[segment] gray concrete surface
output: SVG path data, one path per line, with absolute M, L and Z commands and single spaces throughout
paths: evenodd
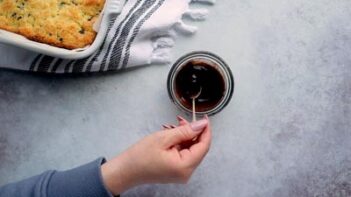
M 181 196 L 266 197 L 351 196 L 351 11 L 351 2 L 347 0 L 294 0 L 221 0 L 212 8 L 208 22 L 199 24 L 201 31 L 194 37 L 179 39 L 174 50 L 174 58 L 193 50 L 209 50 L 222 56 L 231 67 L 236 79 L 234 99 L 223 112 L 211 118 L 213 123 L 213 144 L 207 157 L 186 186 L 172 185 L 151 185 L 139 187 L 127 192 L 124 196 Z M 169 101 L 165 86 L 169 65 L 158 66 L 154 65 L 126 72 L 114 74 L 72 77 L 42 76 L 1 70 L 0 76 L 0 184 L 18 180 L 41 172 L 48 169 L 67 169 L 90 161 L 100 156 L 111 158 L 142 137 L 160 128 L 161 123 L 175 122 L 175 116 L 182 113 Z

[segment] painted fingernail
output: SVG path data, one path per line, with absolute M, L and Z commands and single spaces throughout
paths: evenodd
M 161 126 L 165 129 L 170 129 L 169 125 L 162 124 L 164 125 Z
M 193 131 L 198 132 L 202 131 L 208 124 L 208 120 L 206 119 L 202 119 L 198 121 L 196 121 L 191 123 L 190 126 L 191 127 Z
M 183 121 L 186 120 L 182 117 L 178 115 L 177 118 L 178 121 Z

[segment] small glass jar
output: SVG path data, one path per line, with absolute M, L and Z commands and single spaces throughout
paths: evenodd
M 234 90 L 234 77 L 228 65 L 218 56 L 212 53 L 204 51 L 196 51 L 185 55 L 176 61 L 173 65 L 169 73 L 167 83 L 167 87 L 170 98 L 176 106 L 187 113 L 192 113 L 192 105 L 189 94 L 187 95 L 189 89 L 193 86 L 192 82 L 196 81 L 201 90 L 200 96 L 196 101 L 196 115 L 213 115 L 221 111 L 231 100 Z

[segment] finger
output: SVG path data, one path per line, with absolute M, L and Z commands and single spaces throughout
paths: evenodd
M 189 165 L 197 165 L 200 163 L 207 153 L 210 147 L 211 141 L 211 128 L 209 123 L 208 125 L 199 137 L 198 142 L 194 144 L 188 149 L 190 151 L 188 152 L 184 151 L 180 151 L 181 156 L 185 161 L 189 163 Z
M 207 128 L 209 130 L 210 140 L 211 143 L 211 123 L 208 116 L 206 114 L 204 118 L 208 120 L 208 125 L 206 129 L 205 128 L 205 132 Z M 200 138 L 204 138 L 208 136 L 206 135 L 202 136 L 204 135 L 199 136 L 200 139 L 198 140 L 200 141 L 204 140 Z
M 167 132 L 163 133 L 164 137 L 163 136 L 164 145 L 168 148 L 181 143 L 192 139 L 201 134 L 207 126 L 208 125 L 208 121 L 207 119 L 204 119 L 185 125 L 169 130 L 171 132 Z
M 184 118 L 180 116 L 177 116 L 177 119 L 179 123 L 179 125 L 185 125 L 190 123 Z
M 196 143 L 197 143 L 197 141 L 193 141 L 193 139 L 191 140 L 189 140 L 185 142 L 182 142 L 180 145 L 181 149 L 188 149 Z
M 194 138 L 192 141 L 194 142 L 192 143 L 197 142 L 198 142 L 198 138 L 197 140 L 198 137 Z M 208 117 L 206 113 L 204 117 L 204 118 L 208 120 Z
M 190 147 L 190 151 L 194 154 L 194 157 L 193 157 L 196 161 L 196 157 L 199 160 L 203 160 L 201 159 L 205 156 L 209 149 L 211 144 L 211 137 L 212 139 L 211 133 L 211 129 L 210 122 L 207 127 L 205 129 L 203 133 L 199 136 L 198 143 L 197 143 Z
M 174 146 L 179 152 L 182 148 L 181 145 L 178 144 Z
M 203 138 L 208 140 L 204 141 L 200 141 L 197 143 L 193 145 L 188 149 L 182 149 L 180 152 L 181 158 L 190 166 L 198 166 L 206 155 L 210 147 L 211 136 L 209 130 L 208 130 L 201 134 L 205 137 Z M 185 150 L 188 150 L 189 154 L 184 154 L 184 152 L 187 153 Z
M 196 141 L 197 137 L 196 137 L 191 140 L 184 142 L 183 141 L 180 145 L 182 150 L 183 149 L 187 149 L 192 146 L 195 142 L 193 141 Z M 186 120 L 186 119 L 181 116 L 180 117 L 178 114 L 177 119 L 179 123 L 179 125 L 185 125 L 190 123 Z

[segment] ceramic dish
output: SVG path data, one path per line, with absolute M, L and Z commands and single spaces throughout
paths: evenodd
M 57 47 L 46 44 L 33 41 L 28 39 L 24 36 L 3 30 L 0 30 L 0 42 L 16 46 L 39 53 L 55 57 L 66 59 L 79 59 L 84 58 L 90 55 L 100 47 L 106 35 L 110 19 L 111 19 L 120 13 L 124 5 L 125 0 L 106 0 L 103 11 L 101 12 L 99 21 L 95 24 L 94 29 L 98 31 L 96 37 L 92 44 L 84 48 L 71 50 Z

